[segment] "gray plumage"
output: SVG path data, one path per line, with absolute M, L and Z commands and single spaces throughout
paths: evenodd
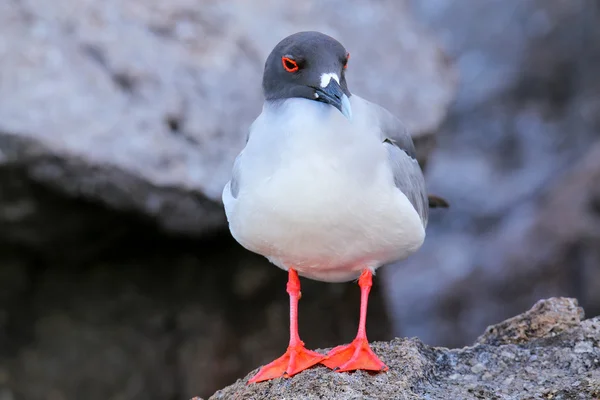
M 395 186 L 405 194 L 421 218 L 424 226 L 427 226 L 429 210 L 429 204 L 425 182 L 420 166 L 417 160 L 415 147 L 409 132 L 405 125 L 397 118 L 383 108 L 370 102 L 369 106 L 377 108 L 378 124 L 383 136 L 383 143 L 386 148 L 393 173 Z

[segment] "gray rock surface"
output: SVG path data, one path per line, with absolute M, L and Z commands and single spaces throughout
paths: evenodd
M 262 383 L 248 385 L 247 381 L 257 370 L 228 387 L 216 392 L 210 399 L 245 400 L 274 399 L 419 399 L 437 400 L 454 399 L 519 400 L 526 399 L 585 400 L 600 397 L 600 317 L 583 320 L 583 312 L 577 305 L 576 300 L 568 298 L 553 298 L 540 301 L 530 311 L 488 329 L 475 346 L 452 350 L 427 346 L 417 339 L 396 339 L 390 342 L 378 342 L 373 345 L 374 350 L 390 368 L 389 372 L 373 375 L 361 371 L 353 373 L 336 373 L 320 365 L 288 379 L 282 378 Z
M 247 128 L 263 106 L 260 86 L 263 62 L 272 47 L 285 36 L 299 30 L 318 29 L 339 38 L 353 55 L 348 78 L 352 90 L 384 105 L 404 119 L 417 136 L 429 137 L 441 123 L 454 93 L 454 75 L 432 38 L 406 12 L 405 3 L 388 1 L 375 4 L 364 0 L 320 2 L 308 1 L 296 4 L 268 1 L 132 1 L 23 0 L 0 2 L 0 173 L 19 169 L 19 178 L 48 187 L 64 197 L 87 199 L 120 211 L 133 211 L 155 221 L 169 232 L 198 235 L 223 227 L 225 221 L 220 202 L 221 191 L 230 174 L 232 162 L 244 143 Z M 30 224 L 36 217 L 45 218 L 44 203 L 26 191 L 9 191 L 15 187 L 1 183 L 0 222 Z M 36 231 L 24 229 L 29 243 L 37 242 Z M 64 216 L 73 220 L 73 230 L 80 230 L 79 218 Z
M 597 232 L 598 208 L 594 207 L 598 185 L 592 160 L 597 158 L 595 147 L 600 140 L 600 85 L 597 76 L 600 69 L 600 8 L 597 1 L 522 0 L 459 1 L 413 0 L 415 14 L 433 30 L 459 69 L 461 78 L 457 98 L 438 136 L 438 145 L 431 155 L 426 172 L 430 191 L 447 197 L 452 206 L 447 212 L 432 214 L 425 244 L 419 253 L 402 263 L 382 269 L 396 336 L 418 336 L 426 344 L 458 347 L 473 341 L 485 326 L 523 311 L 537 299 L 555 296 L 577 297 L 592 316 L 600 313 L 598 254 L 600 243 Z

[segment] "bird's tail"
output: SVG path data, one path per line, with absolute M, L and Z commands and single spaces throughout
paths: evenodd
M 432 208 L 449 208 L 449 202 L 444 199 L 438 196 L 432 195 L 428 195 L 428 199 L 429 207 Z

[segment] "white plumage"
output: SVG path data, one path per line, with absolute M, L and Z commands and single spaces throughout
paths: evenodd
M 383 109 L 352 94 L 350 100 L 353 115 L 352 122 L 331 105 L 301 98 L 293 98 L 265 103 L 262 112 L 251 127 L 247 144 L 236 160 L 232 180 L 224 187 L 223 200 L 231 231 L 236 240 L 249 250 L 263 255 L 282 269 L 295 268 L 300 275 L 321 281 L 338 282 L 356 279 L 365 267 L 374 270 L 383 264 L 408 257 L 421 246 L 425 237 L 426 220 L 395 183 L 395 164 L 408 165 L 412 170 L 404 173 L 418 174 L 419 182 L 423 179 L 417 162 L 401 151 L 392 157 L 406 157 L 402 160 L 390 160 L 390 144 L 384 142 L 386 135 L 381 119 Z M 424 185 L 418 185 L 413 190 L 424 190 Z

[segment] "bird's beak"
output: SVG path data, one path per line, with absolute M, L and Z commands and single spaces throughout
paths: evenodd
M 352 120 L 352 111 L 349 99 L 335 79 L 331 79 L 328 85 L 324 88 L 316 88 L 315 91 L 316 98 L 315 100 L 329 104 L 338 109 L 348 120 Z

